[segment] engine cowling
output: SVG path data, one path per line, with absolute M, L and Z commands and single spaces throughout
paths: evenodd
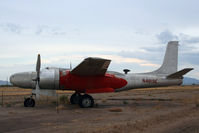
M 59 68 L 45 68 L 47 69 L 43 69 L 40 73 L 40 80 L 39 85 L 41 89 L 59 89 L 59 78 L 60 80 L 59 73 Z

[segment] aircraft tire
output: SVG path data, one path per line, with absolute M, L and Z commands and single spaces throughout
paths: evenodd
M 85 94 L 80 98 L 79 105 L 81 108 L 86 108 L 93 107 L 94 103 L 94 99 L 92 98 L 93 97 L 87 94 Z
M 35 100 L 32 98 L 26 98 L 24 101 L 24 107 L 34 107 L 35 105 Z
M 75 93 L 71 95 L 73 96 L 70 97 L 70 103 L 73 104 L 78 104 L 80 100 L 81 96 L 81 94 L 79 93 Z

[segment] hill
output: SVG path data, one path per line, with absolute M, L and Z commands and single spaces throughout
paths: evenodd
M 199 85 L 199 80 L 194 78 L 186 77 L 184 77 L 183 81 L 183 85 L 191 85 L 195 84 Z
M 0 85 L 10 85 L 10 82 L 5 81 L 1 80 L 0 81 Z

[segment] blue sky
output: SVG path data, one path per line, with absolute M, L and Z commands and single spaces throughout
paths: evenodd
M 186 75 L 190 77 L 199 78 L 199 7 L 198 9 L 199 1 L 195 0 L 146 0 L 76 0 L 72 1 L 62 0 L 28 0 L 30 1 L 22 0 L 9 0 L 5 1 L 1 1 L 0 8 L 0 74 L 0 79 L 5 80 L 13 73 L 18 72 L 35 70 L 36 56 L 40 52 L 42 60 L 42 67 L 50 66 L 63 67 L 69 67 L 70 61 L 74 67 L 86 57 L 95 56 L 112 59 L 109 69 L 121 72 L 124 68 L 128 68 L 133 72 L 144 72 L 153 70 L 157 68 L 161 65 L 163 58 L 167 42 L 171 40 L 178 40 L 180 44 L 179 49 L 179 69 L 186 67 L 193 67 L 195 70 Z

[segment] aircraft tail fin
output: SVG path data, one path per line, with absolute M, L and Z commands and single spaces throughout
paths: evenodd
M 165 54 L 163 63 L 160 68 L 150 73 L 157 74 L 165 74 L 167 75 L 177 72 L 178 60 L 178 41 L 171 41 L 169 42 L 168 42 Z
M 194 69 L 192 68 L 187 68 L 183 69 L 179 71 L 174 73 L 167 76 L 167 78 L 182 78 L 183 76 L 184 75 L 190 71 Z

